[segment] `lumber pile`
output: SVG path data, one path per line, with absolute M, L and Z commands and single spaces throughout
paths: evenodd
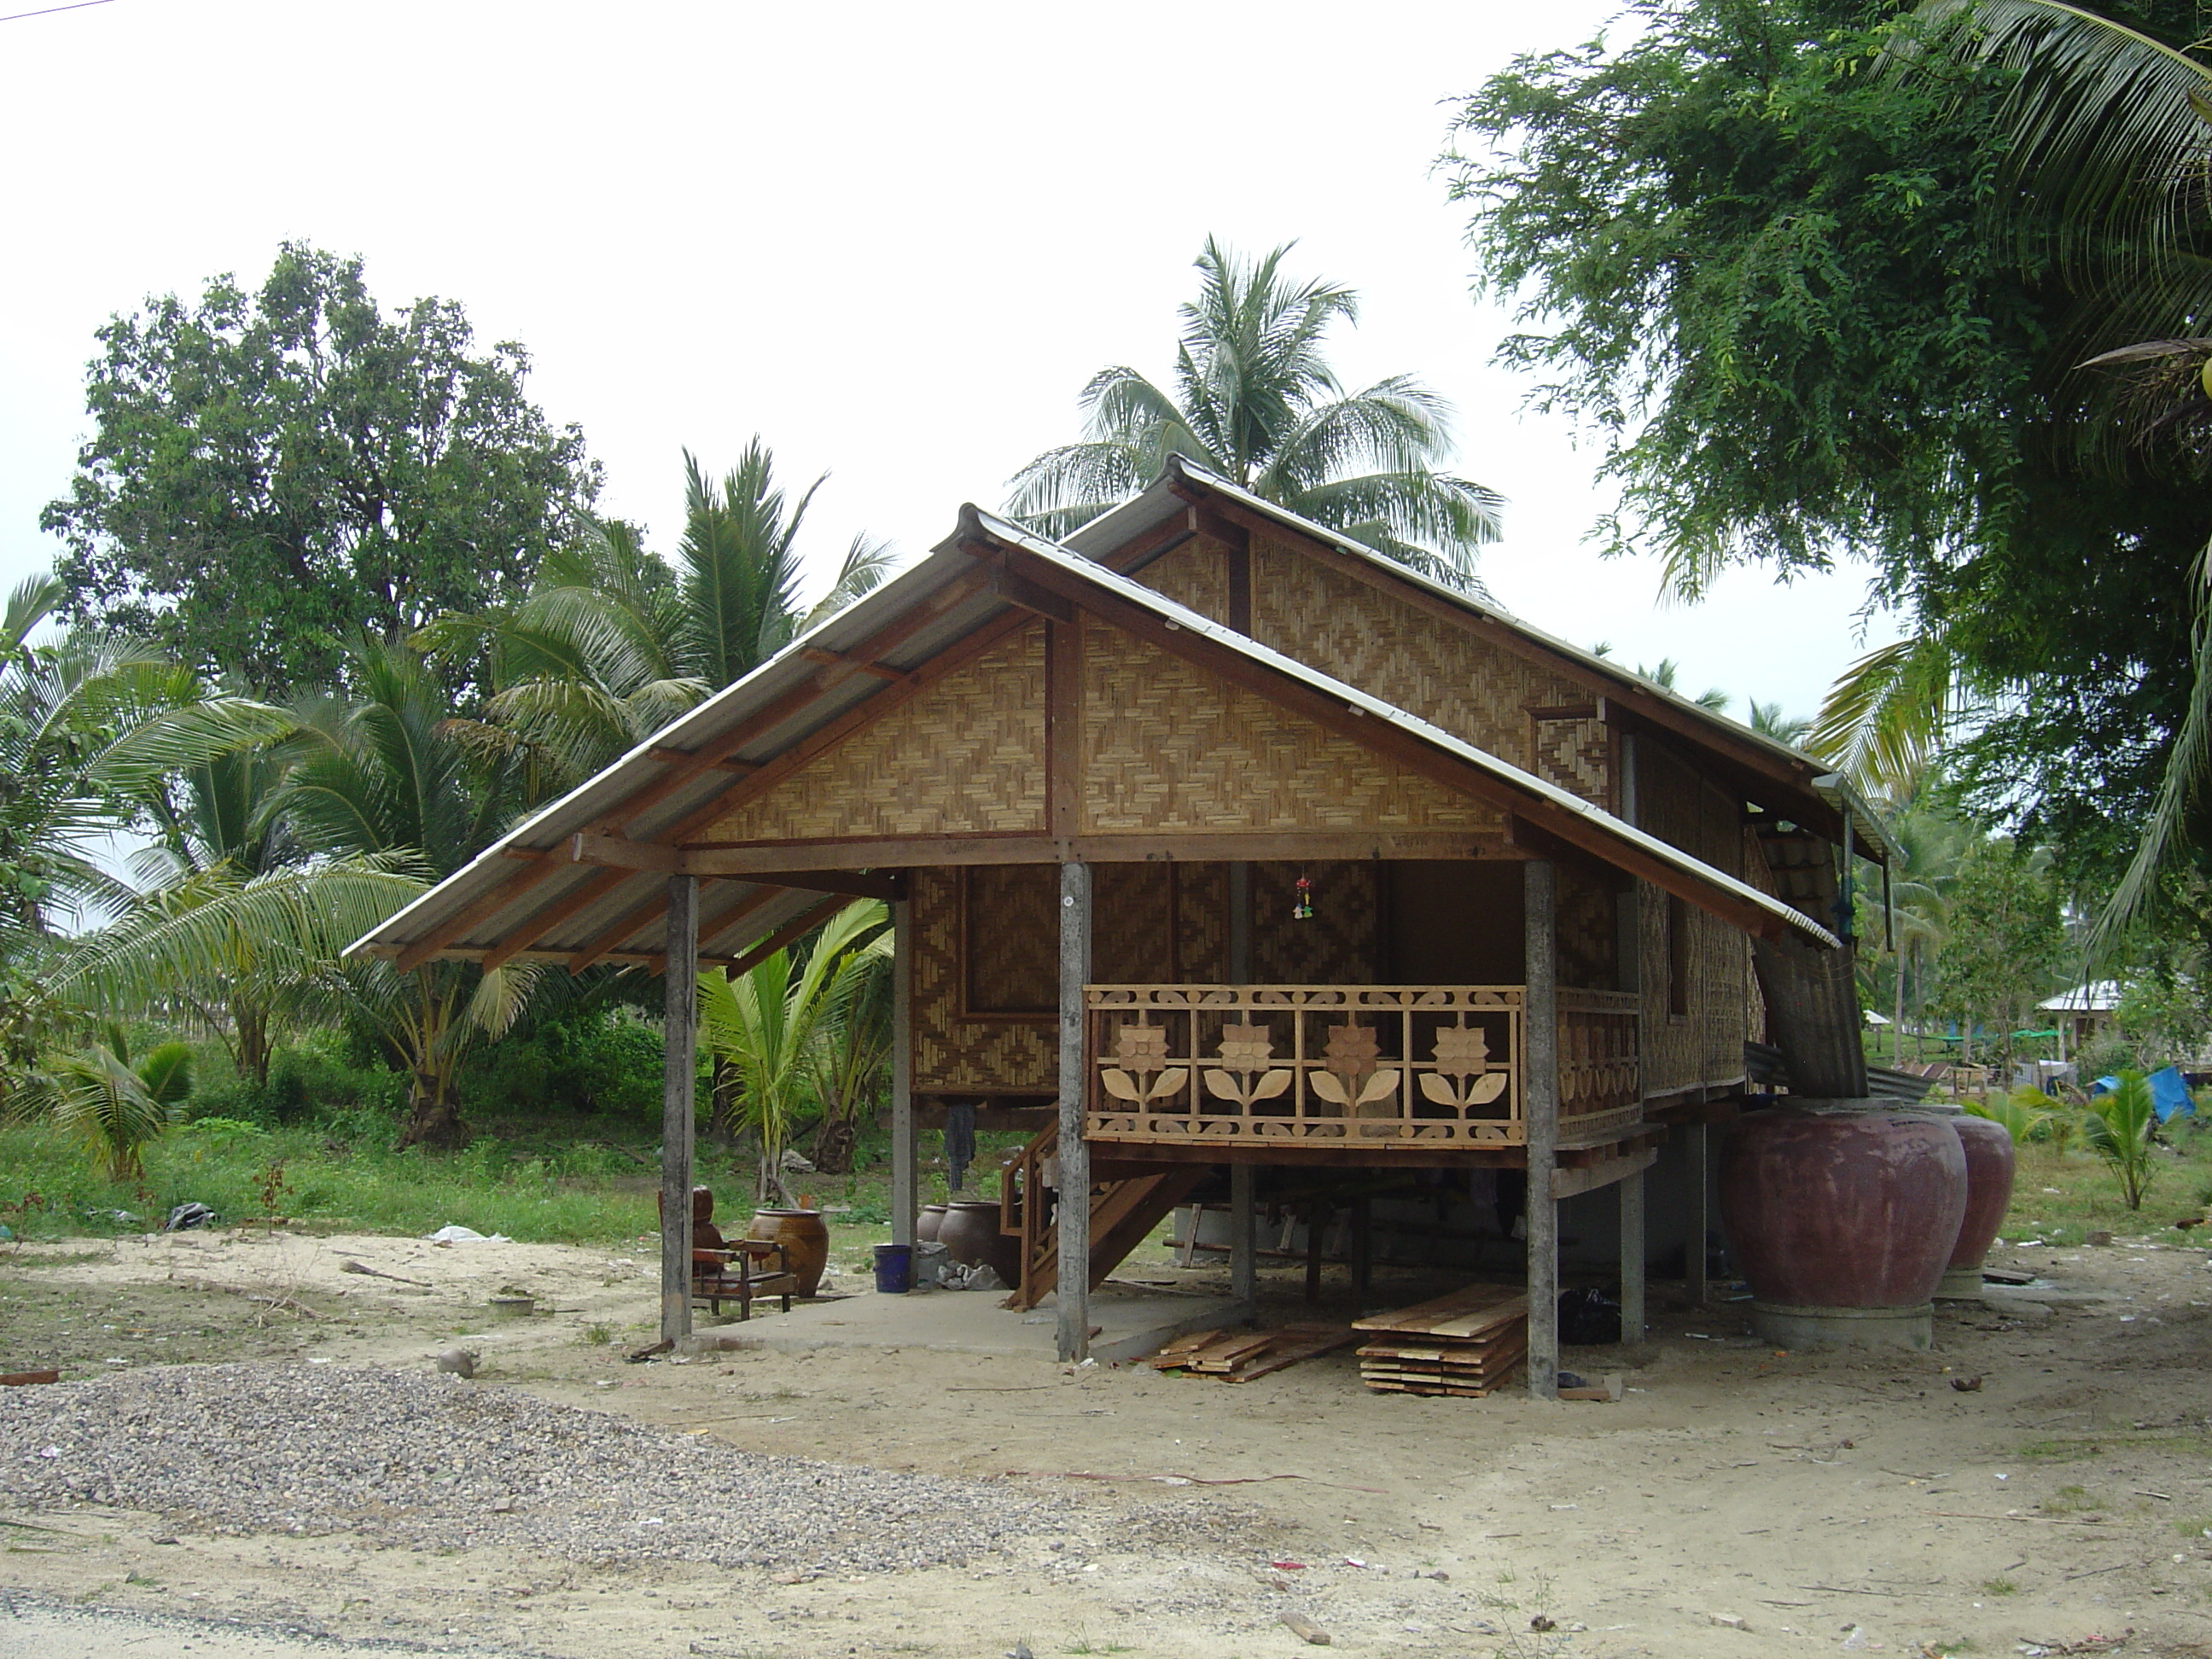
M 1277 1330 L 1224 1332 L 1209 1329 L 1174 1339 L 1146 1362 L 1156 1370 L 1210 1376 L 1226 1382 L 1241 1383 L 1348 1344 L 1357 1339 L 1353 1329 L 1336 1324 L 1292 1325 Z
M 1477 1284 L 1422 1304 L 1357 1320 L 1353 1328 L 1370 1339 L 1358 1350 L 1362 1381 L 1372 1391 L 1478 1398 L 1497 1390 L 1526 1358 L 1528 1300 L 1517 1288 Z

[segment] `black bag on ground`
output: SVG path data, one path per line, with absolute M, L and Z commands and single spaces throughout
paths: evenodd
M 1558 1304 L 1559 1340 L 1569 1346 L 1596 1346 L 1617 1344 L 1621 1340 L 1621 1311 L 1619 1303 L 1601 1290 L 1594 1287 L 1561 1291 Z

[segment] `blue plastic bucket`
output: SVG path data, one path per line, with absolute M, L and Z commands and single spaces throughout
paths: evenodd
M 907 1293 L 912 1286 L 913 1247 L 908 1244 L 888 1243 L 875 1246 L 873 1249 L 875 1287 L 878 1293 Z

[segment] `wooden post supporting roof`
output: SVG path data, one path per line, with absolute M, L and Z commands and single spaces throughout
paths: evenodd
M 1059 1114 L 1057 1160 L 1057 1353 L 1061 1361 L 1077 1361 L 1087 1357 L 1090 1332 L 1091 1199 L 1090 1148 L 1084 1133 L 1086 1081 L 1084 991 L 1091 970 L 1092 873 L 1088 866 L 1071 860 L 1060 866 L 1059 966 Z
M 910 902 L 902 898 L 890 906 L 893 930 L 891 1070 L 892 1153 L 891 1214 L 893 1242 L 911 1246 L 915 1242 L 919 1208 L 919 1141 L 912 1086 L 913 927 Z
M 1524 865 L 1524 996 L 1522 1052 L 1523 1113 L 1527 1165 L 1525 1219 L 1528 1312 L 1527 1370 L 1531 1396 L 1548 1400 L 1557 1398 L 1559 1267 L 1557 1203 L 1554 1193 L 1559 1112 L 1558 1075 L 1557 952 L 1554 869 L 1547 860 L 1531 860 Z
M 1231 1294 L 1240 1308 L 1239 1317 L 1257 1318 L 1257 1245 L 1254 1168 L 1242 1160 L 1230 1165 Z M 1252 975 L 1252 866 L 1240 860 L 1228 865 L 1229 917 L 1228 928 L 1229 975 L 1233 985 L 1249 984 Z
M 670 877 L 666 910 L 664 1040 L 664 1097 L 661 1199 L 661 1339 L 672 1342 L 690 1333 L 691 1217 L 697 1018 L 696 957 L 697 882 L 692 876 Z

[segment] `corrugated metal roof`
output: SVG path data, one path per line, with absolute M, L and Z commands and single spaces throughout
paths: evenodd
M 726 762 L 753 768 L 780 757 L 959 641 L 1006 614 L 1013 606 L 987 587 L 987 574 L 959 544 L 977 530 L 1394 726 L 1735 899 L 1775 915 L 1801 933 L 1832 946 L 1834 936 L 1799 912 L 1579 799 L 1370 695 L 1256 643 L 1073 551 L 976 507 L 963 508 L 962 528 L 912 568 L 817 626 L 742 679 L 716 693 L 585 783 L 530 816 L 478 857 L 349 946 L 348 954 L 401 954 L 469 918 L 435 952 L 473 960 L 502 949 L 524 959 L 568 958 L 597 949 L 605 960 L 641 959 L 658 950 L 664 874 L 565 863 L 561 849 L 577 834 L 616 833 L 651 842 L 711 808 L 733 781 Z M 748 909 L 749 884 L 718 884 L 702 897 L 702 954 L 712 957 L 793 921 L 823 901 L 819 892 L 782 892 Z M 715 918 L 742 910 L 741 918 L 712 933 Z M 516 932 L 536 929 L 524 949 L 511 948 Z M 1096 524 L 1076 539 L 1097 546 Z

